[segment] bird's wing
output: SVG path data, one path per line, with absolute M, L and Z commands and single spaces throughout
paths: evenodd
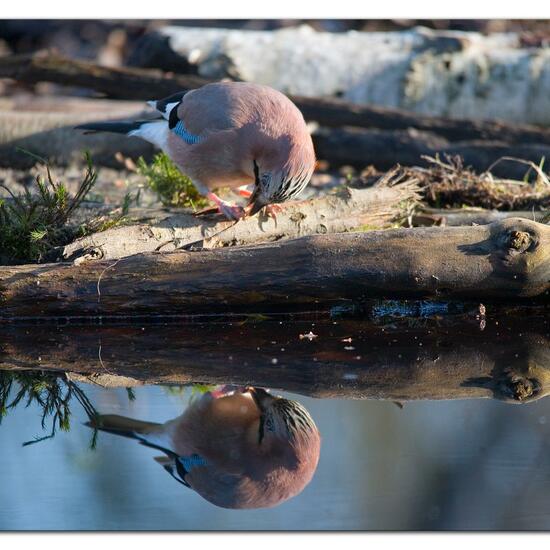
M 189 488 L 192 488 L 186 478 L 190 471 L 199 466 L 206 466 L 206 461 L 198 455 L 195 454 L 187 457 L 169 456 L 162 456 L 154 457 L 154 460 L 158 463 L 177 481 Z
M 208 133 L 239 128 L 258 117 L 258 107 L 262 105 L 267 95 L 266 87 L 250 83 L 234 82 L 220 82 L 206 85 L 197 89 L 173 95 L 161 100 L 149 103 L 154 107 L 174 126 L 181 120 L 190 134 L 200 136 Z
M 199 132 L 194 132 L 187 129 L 185 119 L 179 115 L 179 108 L 187 92 L 180 92 L 160 100 L 148 101 L 148 104 L 159 112 L 162 117 L 168 121 L 169 130 L 181 138 L 185 142 L 191 145 L 200 142 L 203 138 Z

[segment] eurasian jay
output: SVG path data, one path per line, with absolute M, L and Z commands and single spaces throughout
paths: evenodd
M 195 491 L 209 502 L 224 508 L 251 508 L 272 507 L 300 493 L 312 478 L 317 466 L 320 452 L 320 435 L 314 421 L 304 407 L 295 401 L 273 396 L 263 389 L 250 387 L 233 389 L 230 385 L 206 393 L 191 403 L 181 416 L 162 424 L 152 423 L 115 415 L 100 415 L 90 419 L 87 425 L 100 430 L 136 439 L 144 445 L 163 451 L 165 456 L 154 458 L 173 478 Z
M 143 138 L 165 151 L 183 173 L 190 177 L 199 192 L 214 202 L 225 216 L 237 220 L 245 214 L 253 215 L 265 206 L 286 201 L 299 195 L 309 181 L 314 170 L 315 156 L 312 140 L 301 112 L 285 95 L 267 86 L 241 82 L 221 82 L 209 84 L 195 90 L 178 93 L 162 100 L 147 102 L 160 113 L 158 119 L 123 122 L 102 122 L 85 124 L 77 127 L 88 131 L 108 131 Z M 217 187 L 242 188 L 249 184 L 254 184 L 253 190 L 240 193 L 249 196 L 249 207 L 245 210 L 222 200 L 211 190 Z

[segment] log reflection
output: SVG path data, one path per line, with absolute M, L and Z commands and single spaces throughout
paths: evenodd
M 391 400 L 493 398 L 513 402 L 528 402 L 548 395 L 550 383 L 550 339 L 546 316 L 517 317 L 509 315 L 494 319 L 487 317 L 485 330 L 481 330 L 479 319 L 467 316 L 452 320 L 437 318 L 425 320 L 390 320 L 385 324 L 356 319 L 334 320 L 323 318 L 306 321 L 248 318 L 227 322 L 193 323 L 145 326 L 4 327 L 0 339 L 0 369 L 41 369 L 67 372 L 72 380 L 82 380 L 106 386 L 133 386 L 143 384 L 188 384 L 192 383 L 248 385 L 278 389 L 320 398 L 387 399 Z

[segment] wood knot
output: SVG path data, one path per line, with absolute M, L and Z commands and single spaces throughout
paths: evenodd
M 82 254 L 74 259 L 72 263 L 76 266 L 87 262 L 99 260 L 103 259 L 104 255 L 103 250 L 99 247 L 88 248 L 84 249 Z
M 328 232 L 328 228 L 323 224 L 319 224 L 316 229 L 316 233 L 319 234 L 327 234 Z
M 536 380 L 522 377 L 514 377 L 505 382 L 505 388 L 503 388 L 505 394 L 514 400 L 521 402 L 533 397 L 539 392 L 539 385 Z
M 306 214 L 303 213 L 299 211 L 292 213 L 289 218 L 292 221 L 296 223 L 299 223 L 307 217 Z
M 509 247 L 521 253 L 527 251 L 531 245 L 532 241 L 531 235 L 527 232 L 514 230 L 510 232 L 509 237 Z

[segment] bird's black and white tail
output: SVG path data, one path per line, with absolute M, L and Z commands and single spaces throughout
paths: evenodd
M 158 429 L 161 424 L 137 420 L 132 418 L 116 415 L 109 414 L 107 415 L 97 415 L 84 424 L 89 427 L 122 436 L 140 440 L 143 440 L 145 435 Z
M 148 119 L 150 120 L 118 121 L 92 122 L 76 126 L 75 129 L 83 130 L 87 133 L 105 132 L 123 134 L 131 136 L 139 137 L 161 148 L 165 146 L 167 137 L 169 130 L 167 121 L 163 119 Z
M 168 121 L 173 110 L 179 106 L 183 98 L 187 91 L 183 91 L 185 92 L 180 92 L 167 97 L 160 100 L 152 100 L 147 102 L 151 107 L 155 109 Z
M 163 429 L 163 425 L 156 423 L 144 421 L 118 415 L 109 414 L 105 415 L 96 415 L 88 420 L 85 425 L 93 429 L 106 432 L 125 437 L 138 440 L 143 445 L 161 450 L 169 455 L 173 455 L 170 436 Z

